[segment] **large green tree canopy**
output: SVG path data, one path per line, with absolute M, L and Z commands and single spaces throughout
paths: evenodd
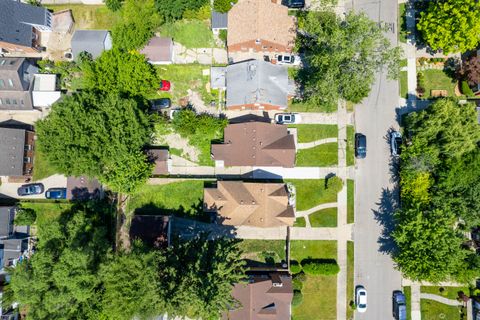
M 389 41 L 382 35 L 383 30 L 363 13 L 349 12 L 343 20 L 332 11 L 310 11 L 304 18 L 302 29 L 298 38 L 297 48 L 305 52 L 306 66 L 298 73 L 296 78 L 303 88 L 304 98 L 312 100 L 316 104 L 336 107 L 339 97 L 357 103 L 369 94 L 371 86 L 375 78 L 375 73 L 386 65 L 391 76 L 395 77 L 398 73 L 399 50 L 390 48 Z
M 480 2 L 473 0 L 440 0 L 438 1 L 430 1 L 427 10 L 421 13 L 420 20 L 416 27 L 421 31 L 424 41 L 435 50 L 442 49 L 445 54 L 453 52 L 464 52 L 476 48 L 480 40 Z
M 480 153 L 477 146 L 480 141 L 480 127 L 477 122 L 477 115 L 473 104 L 459 105 L 455 99 L 439 99 L 425 110 L 409 114 L 405 119 L 405 133 L 406 143 L 401 154 L 400 177 L 402 208 L 396 214 L 398 226 L 392 235 L 399 249 L 394 259 L 405 276 L 417 280 L 438 281 L 453 280 L 467 282 L 479 275 L 478 260 L 474 251 L 465 248 L 462 244 L 466 241 L 462 232 L 480 223 Z
M 43 120 L 37 122 L 37 132 L 41 150 L 51 165 L 62 174 L 77 176 L 83 175 L 97 177 L 114 191 L 131 193 L 151 175 L 151 166 L 147 161 L 146 155 L 142 151 L 143 146 L 150 141 L 151 125 L 138 101 L 133 99 L 123 98 L 114 93 L 101 95 L 90 92 L 85 92 L 66 97 L 54 105 L 50 114 Z

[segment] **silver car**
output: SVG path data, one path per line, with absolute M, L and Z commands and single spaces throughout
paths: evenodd
M 280 113 L 275 115 L 275 122 L 278 124 L 297 124 L 301 122 L 301 117 L 299 114 L 293 113 Z
M 391 152 L 392 156 L 396 156 L 400 155 L 401 151 L 401 149 L 400 147 L 402 143 L 402 136 L 400 132 L 396 131 L 392 131 L 390 134 L 390 142 Z

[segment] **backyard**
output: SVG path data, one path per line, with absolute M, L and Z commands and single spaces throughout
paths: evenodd
M 48 162 L 44 155 L 38 148 L 39 144 L 37 139 L 36 142 L 34 159 L 33 178 L 32 176 L 33 181 L 37 181 L 48 177 L 57 173 L 58 173 Z
M 332 143 L 327 143 L 315 146 L 316 147 L 305 149 L 298 149 L 296 156 L 296 166 L 303 167 L 301 166 L 310 167 L 318 167 L 333 166 L 338 164 L 338 145 L 337 141 Z
M 101 5 L 94 5 L 72 4 L 66 4 L 64 5 L 44 5 L 49 9 L 53 10 L 54 12 L 63 10 L 67 9 L 71 9 L 73 17 L 75 21 L 75 29 L 92 29 L 111 30 L 113 26 L 120 18 L 120 12 L 113 12 L 105 6 Z
M 34 237 L 37 233 L 37 229 L 50 224 L 54 220 L 58 218 L 61 214 L 63 212 L 70 209 L 72 206 L 72 204 L 68 202 L 47 202 L 48 200 L 38 201 L 34 202 L 22 201 L 20 206 L 23 208 L 33 209 L 37 215 L 35 223 L 31 228 L 31 233 Z
M 188 48 L 207 48 L 216 47 L 212 32 L 210 29 L 207 21 L 193 20 L 180 20 L 173 23 L 166 23 L 161 27 L 160 32 L 162 36 L 171 37 L 174 41 L 179 43 Z
M 337 202 L 337 193 L 342 189 L 342 181 L 337 177 L 328 178 L 328 184 L 325 179 L 288 180 L 285 182 L 292 183 L 296 189 L 296 209 L 299 211 L 304 211 L 324 203 Z

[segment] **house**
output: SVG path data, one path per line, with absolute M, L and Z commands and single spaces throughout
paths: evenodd
M 165 248 L 170 245 L 171 225 L 169 216 L 159 215 L 135 215 L 132 219 L 129 233 L 131 241 L 136 240 L 141 240 L 145 244 L 157 248 Z
M 295 219 L 294 209 L 289 203 L 289 196 L 286 185 L 282 183 L 250 183 L 239 181 L 218 181 L 216 187 L 204 188 L 204 202 L 203 206 L 205 212 L 216 213 L 218 222 L 225 225 L 261 227 L 265 228 L 270 227 L 289 226 L 293 226 Z
M 293 297 L 293 289 L 291 276 L 285 273 L 275 272 L 268 274 L 253 274 L 249 276 L 248 282 L 235 284 L 231 294 L 240 304 L 239 308 L 231 310 L 224 314 L 222 319 L 227 320 L 259 320 L 263 319 L 276 320 L 291 320 L 291 304 Z
M 296 34 L 296 22 L 295 17 L 288 14 L 288 8 L 272 0 L 239 0 L 231 9 L 228 13 L 228 28 L 227 43 L 229 56 L 237 52 L 244 53 L 258 53 L 269 56 L 273 60 L 276 54 L 286 54 L 291 53 L 294 46 Z M 258 55 L 252 55 L 250 58 L 258 57 Z
M 33 103 L 31 93 L 33 86 L 34 74 L 38 73 L 38 68 L 34 65 L 33 61 L 23 58 L 14 58 L 0 57 L 0 110 L 33 110 Z
M 155 175 L 167 175 L 169 172 L 168 168 L 169 158 L 169 151 L 166 149 L 148 149 L 146 151 L 148 159 L 154 164 L 154 168 L 152 174 Z
M 226 13 L 222 13 L 212 10 L 211 15 L 211 28 L 214 34 L 219 34 L 220 29 L 221 30 L 227 30 L 228 22 L 228 14 Z
M 294 167 L 296 150 L 295 143 L 293 135 L 288 132 L 288 128 L 283 125 L 260 122 L 247 122 L 228 125 L 224 130 L 224 144 L 212 144 L 211 149 L 212 156 L 215 161 L 217 166 L 259 166 Z
M 0 127 L 0 176 L 17 177 L 31 176 L 33 168 L 34 144 L 35 136 L 34 132 L 23 129 Z
M 27 240 L 25 239 L 9 238 L 11 239 L 6 239 L 0 240 L 0 272 L 4 270 L 7 267 L 12 267 L 16 266 L 17 262 L 21 259 L 24 253 L 27 249 Z
M 35 74 L 34 77 L 32 95 L 33 103 L 33 107 L 41 109 L 51 107 L 54 103 L 60 99 L 62 93 L 58 90 L 57 81 L 57 74 Z
M 52 32 L 52 14 L 46 8 L 30 5 L 19 1 L 9 0 L 0 0 L 0 51 L 7 53 L 35 53 L 39 52 L 41 39 L 47 33 Z
M 285 66 L 275 65 L 268 62 L 257 60 L 251 60 L 234 64 L 228 65 L 226 69 L 226 85 L 227 89 L 226 102 L 226 107 L 230 110 L 285 110 L 288 106 L 288 99 L 294 92 L 294 86 L 289 83 L 287 68 Z
M 160 37 L 154 37 L 149 40 L 147 45 L 139 52 L 145 55 L 149 63 L 154 64 L 172 64 L 174 60 L 174 56 L 173 43 L 172 38 Z
M 14 206 L 0 206 L 0 239 L 4 239 L 8 238 L 12 236 L 14 231 L 14 227 L 13 223 L 15 215 L 16 207 Z
M 81 52 L 87 52 L 91 54 L 92 58 L 96 58 L 101 55 L 104 50 L 108 50 L 112 49 L 112 38 L 109 31 L 105 30 L 76 30 L 73 35 L 71 42 L 71 46 L 73 57 L 76 60 Z
M 226 81 L 225 77 L 226 71 L 226 67 L 218 67 L 212 66 L 210 72 L 210 88 L 213 89 L 218 89 L 225 90 L 226 88 Z

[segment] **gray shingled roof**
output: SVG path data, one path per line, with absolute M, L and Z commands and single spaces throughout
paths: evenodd
M 261 103 L 269 104 L 285 108 L 287 107 L 287 96 L 290 90 L 288 80 L 288 72 L 286 67 L 272 64 L 268 62 L 257 60 L 251 60 L 227 66 L 226 76 L 227 92 L 227 107 L 255 103 Z
M 0 128 L 0 176 L 22 176 L 23 174 L 24 149 L 25 145 L 25 138 L 26 132 L 22 129 L 4 128 Z
M 10 235 L 13 230 L 12 225 L 14 217 L 14 211 L 15 207 L 13 206 L 1 206 L 0 209 L 0 238 L 6 237 L 10 236 Z
M 72 52 L 75 59 L 81 52 L 85 51 L 90 53 L 94 59 L 100 55 L 105 49 L 104 42 L 109 32 L 106 30 L 76 30 L 72 38 L 71 44 Z
M 212 10 L 211 15 L 211 28 L 214 29 L 227 29 L 228 23 L 228 13 L 220 13 Z
M 212 66 L 211 68 L 210 81 L 210 85 L 212 89 L 214 89 L 225 88 L 226 84 L 225 77 L 226 68 L 224 67 L 216 67 Z
M 50 27 L 51 25 L 51 19 L 50 14 L 47 9 L 30 5 L 12 0 L 0 0 L 0 41 L 31 47 L 32 43 L 32 24 L 42 25 Z

